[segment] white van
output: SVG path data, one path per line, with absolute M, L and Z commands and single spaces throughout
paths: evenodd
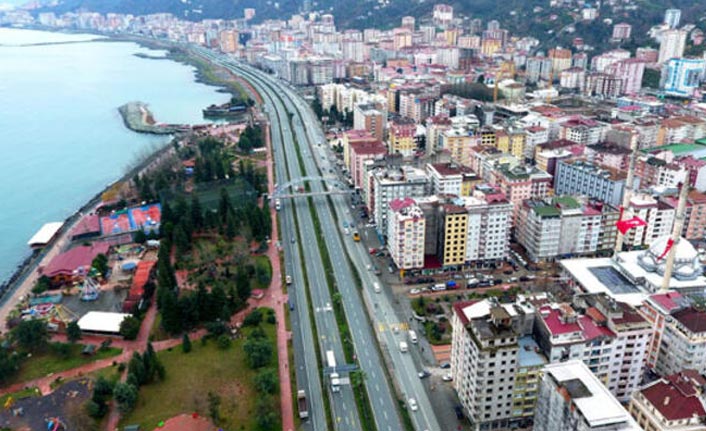
M 400 352 L 405 353 L 408 351 L 408 346 L 406 342 L 402 341 L 400 341 L 399 346 Z
M 417 344 L 418 340 L 416 332 L 413 330 L 409 330 L 408 333 L 410 341 L 414 344 Z
M 379 283 L 378 282 L 374 282 L 373 284 L 373 288 L 375 293 L 380 293 L 381 291 L 381 287 Z

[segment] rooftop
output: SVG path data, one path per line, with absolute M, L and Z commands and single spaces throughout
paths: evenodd
M 590 427 L 595 428 L 612 426 L 620 426 L 612 429 L 616 430 L 641 430 L 629 414 L 608 390 L 594 375 L 583 362 L 576 360 L 547 365 L 544 369 L 547 376 L 554 380 L 556 385 L 565 389 L 570 401 L 585 419 Z
M 47 244 L 56 234 L 60 230 L 64 223 L 62 222 L 51 222 L 43 225 L 32 237 L 27 244 L 30 246 L 39 246 Z
M 541 352 L 541 350 L 538 345 L 531 336 L 523 336 L 518 339 L 519 349 L 519 367 L 535 367 L 540 366 L 548 362 L 545 356 Z
M 699 389 L 695 386 L 703 386 L 704 381 L 703 377 L 693 370 L 686 370 L 681 373 L 668 376 L 653 383 L 644 388 L 640 391 L 647 401 L 667 420 L 672 421 L 687 419 L 694 417 L 706 417 L 706 411 L 703 404 L 699 398 Z

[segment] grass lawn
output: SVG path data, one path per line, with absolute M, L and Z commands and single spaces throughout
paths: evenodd
M 108 358 L 119 355 L 123 349 L 115 348 L 101 349 L 97 350 L 95 355 L 91 356 L 87 356 L 80 354 L 83 348 L 83 344 L 75 344 L 70 346 L 70 354 L 65 359 L 50 351 L 44 353 L 36 354 L 30 357 L 23 359 L 18 374 L 13 378 L 11 383 L 28 381 L 45 376 L 51 373 L 56 373 L 73 368 L 102 359 Z
M 262 397 L 253 388 L 253 380 L 258 371 L 248 368 L 243 347 L 245 337 L 253 329 L 245 327 L 242 333 L 243 337 L 234 340 L 230 348 L 226 350 L 218 349 L 216 341 L 210 340 L 204 345 L 198 340 L 192 340 L 192 351 L 187 354 L 183 353 L 180 346 L 157 353 L 166 370 L 166 377 L 164 381 L 141 386 L 137 404 L 134 410 L 122 418 L 121 425 L 138 424 L 144 429 L 149 430 L 156 428 L 158 423 L 178 414 L 196 412 L 208 418 L 208 391 L 216 393 L 221 397 L 220 415 L 222 420 L 218 427 L 229 430 L 258 430 L 255 414 L 257 400 Z M 274 325 L 263 322 L 261 325 L 270 340 L 275 343 L 276 337 Z M 272 409 L 279 415 L 279 394 L 272 397 Z M 275 348 L 270 366 L 275 368 L 277 361 Z M 281 429 L 279 421 L 272 430 Z
M 272 266 L 268 256 L 263 255 L 259 255 L 254 257 L 254 263 L 257 268 L 263 268 L 267 274 L 267 278 L 271 281 L 268 283 L 263 283 L 256 277 L 253 278 L 252 288 L 257 289 L 268 289 L 271 282 L 272 276 Z
M 14 401 L 26 398 L 39 396 L 41 395 L 37 387 L 30 387 L 16 392 L 4 395 L 0 399 L 0 407 L 4 408 L 4 406 L 9 397 L 12 397 Z
M 163 329 L 161 325 L 162 317 L 161 313 L 157 313 L 156 317 L 153 323 L 153 325 L 150 331 L 149 339 L 152 341 L 160 341 L 165 340 L 171 338 L 167 332 Z

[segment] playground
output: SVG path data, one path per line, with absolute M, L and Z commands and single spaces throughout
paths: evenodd
M 29 397 L 6 402 L 0 413 L 0 426 L 16 430 L 40 430 L 59 431 L 63 429 L 73 430 L 78 429 L 84 424 L 78 423 L 81 415 L 76 416 L 76 412 L 81 410 L 81 406 L 90 396 L 89 379 L 80 379 L 68 382 L 49 395 L 41 397 Z M 49 427 L 49 421 L 53 421 L 54 426 Z

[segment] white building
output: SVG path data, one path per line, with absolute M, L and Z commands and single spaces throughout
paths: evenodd
M 686 44 L 687 31 L 673 29 L 671 30 L 666 30 L 660 34 L 661 40 L 658 59 L 658 63 L 661 64 L 673 58 L 680 58 L 683 56 Z
M 412 198 L 406 198 L 392 200 L 389 205 L 388 220 L 387 247 L 394 262 L 399 269 L 415 269 L 424 267 L 425 223 L 425 218 L 422 211 Z
M 534 429 L 539 430 L 584 431 L 596 430 L 607 431 L 643 431 L 630 415 L 581 361 L 569 361 L 567 362 L 547 365 L 544 369 L 544 374 L 540 386 L 540 391 L 535 412 Z
M 681 9 L 666 9 L 664 17 L 664 24 L 668 25 L 670 29 L 675 29 L 679 26 L 681 15 Z
M 367 195 L 368 199 L 367 205 L 376 224 L 378 232 L 382 234 L 388 234 L 387 220 L 389 205 L 393 200 L 397 199 L 423 197 L 427 195 L 428 187 L 428 178 L 423 170 L 414 168 L 410 166 L 404 166 L 398 169 L 379 169 L 369 173 L 372 181 L 369 183 L 371 188 Z

